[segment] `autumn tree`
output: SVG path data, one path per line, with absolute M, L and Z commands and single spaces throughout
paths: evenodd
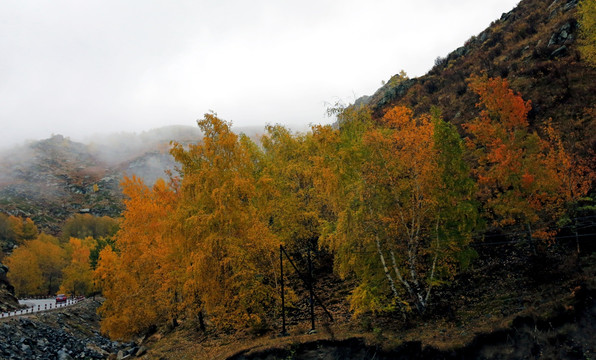
M 23 221 L 22 226 L 22 241 L 31 240 L 35 239 L 39 235 L 39 231 L 33 220 L 29 218 L 25 218 Z
M 67 253 L 65 249 L 61 247 L 58 239 L 52 236 L 42 233 L 34 240 L 27 242 L 25 246 L 28 247 L 35 256 L 41 273 L 43 283 L 41 291 L 48 295 L 52 295 L 56 293 L 60 284 L 62 277 L 62 271 L 67 264 Z
M 271 190 L 268 195 L 269 202 L 263 205 L 270 227 L 290 251 L 302 251 L 317 248 L 322 224 L 329 216 L 327 209 L 328 205 L 323 192 L 319 191 L 317 184 L 320 170 L 319 159 L 323 155 L 315 134 L 323 130 L 315 126 L 312 131 L 305 134 L 294 134 L 283 126 L 267 126 L 267 133 L 262 139 L 264 153 L 263 160 L 263 172 Z
M 313 172 L 315 176 L 315 184 L 317 191 L 325 195 L 330 205 L 330 210 L 335 216 L 336 220 L 339 213 L 348 206 L 354 194 L 358 192 L 361 182 L 361 165 L 368 160 L 368 154 L 363 143 L 364 134 L 373 126 L 372 113 L 368 107 L 349 107 L 337 106 L 328 110 L 331 115 L 337 115 L 338 129 L 327 126 L 319 126 L 313 127 L 313 141 L 318 144 L 316 154 L 313 159 L 314 165 Z M 324 236 L 334 233 L 338 221 L 329 221 L 324 224 Z
M 38 234 L 38 230 L 37 227 L 31 219 L 27 218 L 23 219 L 15 216 L 9 216 L 8 221 L 16 237 L 17 242 L 20 244 L 27 240 L 32 240 L 36 238 Z
M 109 236 L 107 237 L 101 237 L 97 239 L 94 239 L 96 243 L 95 248 L 91 249 L 90 256 L 90 264 L 93 270 L 96 268 L 99 257 L 100 252 L 107 246 L 114 246 L 115 242 L 115 240 L 113 236 Z
M 62 240 L 67 241 L 72 237 L 82 239 L 89 237 L 96 239 L 104 238 L 108 238 L 114 235 L 118 229 L 118 220 L 106 216 L 98 217 L 88 214 L 75 214 L 65 222 L 62 228 Z
M 473 173 L 478 183 L 478 197 L 483 207 L 483 216 L 487 219 L 489 226 L 527 235 L 530 245 L 535 253 L 534 238 L 547 240 L 552 239 L 556 232 L 556 221 L 563 215 L 566 202 L 588 191 L 588 178 L 583 178 L 578 167 L 574 166 L 572 157 L 566 152 L 556 132 L 548 121 L 542 137 L 535 131 L 530 131 L 527 116 L 531 106 L 530 101 L 524 101 L 520 95 L 513 92 L 505 79 L 474 76 L 470 78 L 470 88 L 479 95 L 480 100 L 477 106 L 482 109 L 479 117 L 464 126 L 469 133 L 468 144 L 474 162 Z
M 579 231 L 582 218 L 595 210 L 594 199 L 588 196 L 596 178 L 596 169 L 589 164 L 596 159 L 583 158 L 573 155 L 565 149 L 559 133 L 553 129 L 552 121 L 547 121 L 544 130 L 549 149 L 545 162 L 551 165 L 546 168 L 548 172 L 545 177 L 547 181 L 555 182 L 557 189 L 556 201 L 550 201 L 548 212 L 551 216 L 550 220 L 557 223 L 551 227 L 568 227 L 575 236 L 577 255 L 581 253 L 579 237 Z
M 96 282 L 97 288 L 109 299 L 113 298 L 116 294 L 110 294 L 109 292 L 117 281 L 116 276 L 120 273 L 119 269 L 120 265 L 119 256 L 113 249 L 111 245 L 107 245 L 100 251 L 98 259 L 98 265 L 94 271 L 94 279 Z
M 11 270 L 6 276 L 15 289 L 15 295 L 18 297 L 29 295 L 40 295 L 42 292 L 43 279 L 39 264 L 36 255 L 26 246 L 20 246 L 13 251 L 11 255 L 6 258 L 6 264 Z
M 11 250 L 13 246 L 23 244 L 24 241 L 35 239 L 39 233 L 37 227 L 30 218 L 23 219 L 12 215 L 8 216 L 0 213 L 0 245 L 7 251 Z
M 10 216 L 9 216 L 7 220 L 11 228 L 15 238 L 17 244 L 22 244 L 24 239 L 23 226 L 23 221 L 22 219 L 12 215 Z
M 198 123 L 205 135 L 202 143 L 190 145 L 174 144 L 172 154 L 180 165 L 180 177 L 172 176 L 169 183 L 159 179 L 151 189 L 136 177 L 125 178 L 122 184 L 126 198 L 123 219 L 114 243 L 115 251 L 110 246 L 101 251 L 95 275 L 106 299 L 100 310 L 102 317 L 102 331 L 115 338 L 128 338 L 153 326 L 176 325 L 178 317 L 195 320 L 204 328 L 204 314 L 208 314 L 212 323 L 221 328 L 243 328 L 247 326 L 258 329 L 266 326 L 267 313 L 275 300 L 274 273 L 276 243 L 257 208 L 259 202 L 257 186 L 262 168 L 258 167 L 259 148 L 245 136 L 238 136 L 231 131 L 229 125 L 211 113 Z
M 0 245 L 4 251 L 11 251 L 13 247 L 17 241 L 17 236 L 14 231 L 12 223 L 8 219 L 10 218 L 1 212 L 0 214 Z
M 79 295 L 87 295 L 92 291 L 93 285 L 93 280 L 92 271 L 90 266 L 89 257 L 93 240 L 92 238 L 82 239 L 74 238 L 70 238 L 69 242 L 70 262 L 63 270 L 63 279 L 59 290 L 61 293 L 70 294 L 74 296 Z
M 220 119 L 214 114 L 207 114 L 198 124 L 204 135 L 202 143 L 189 145 L 175 144 L 171 153 L 180 164 L 181 188 L 181 201 L 176 215 L 184 236 L 184 248 L 189 250 L 185 289 L 199 293 L 205 309 L 212 317 L 213 322 L 224 328 L 242 328 L 248 326 L 259 329 L 266 326 L 267 314 L 275 302 L 276 294 L 273 281 L 276 263 L 275 250 L 278 243 L 267 227 L 256 205 L 258 196 L 256 185 L 259 180 L 259 170 L 254 161 L 254 144 L 246 137 L 240 137 L 231 131 L 230 124 Z
M 354 174 L 349 178 L 351 195 L 339 217 L 336 232 L 330 238 L 342 275 L 355 274 L 359 282 L 350 299 L 356 313 L 368 310 L 379 311 L 402 310 L 404 314 L 414 308 L 420 313 L 425 313 L 433 288 L 452 278 L 459 268 L 467 264 L 472 253 L 468 247 L 475 222 L 475 208 L 472 201 L 473 185 L 464 162 L 462 143 L 454 128 L 444 123 L 437 115 L 433 119 L 427 114 L 415 119 L 408 108 L 396 107 L 387 111 L 379 126 L 368 128 L 361 143 L 354 141 L 355 149 L 351 151 L 359 159 L 357 167 L 359 174 Z
M 57 289 L 60 282 L 62 271 L 67 262 L 67 253 L 60 245 L 58 239 L 52 236 L 43 233 L 33 240 L 25 241 L 23 245 L 19 246 L 8 258 L 11 264 L 12 270 L 10 274 L 15 280 L 14 284 L 15 288 L 20 294 L 37 295 L 45 295 L 54 294 Z
M 174 189 L 162 179 L 158 179 L 152 189 L 147 187 L 141 179 L 134 176 L 131 178 L 125 177 L 122 183 L 123 191 L 126 196 L 123 219 L 114 244 L 119 254 L 113 251 L 112 246 L 108 245 L 100 253 L 94 276 L 106 299 L 98 311 L 102 314 L 102 331 L 114 338 L 124 339 L 146 330 L 155 325 L 162 325 L 176 318 L 178 311 L 177 296 L 182 293 L 180 272 L 184 269 L 183 259 L 174 255 L 181 242 L 171 236 L 176 233 L 175 226 L 169 219 L 175 208 L 177 195 Z

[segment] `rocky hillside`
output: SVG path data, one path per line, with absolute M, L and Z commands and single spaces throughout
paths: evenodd
M 41 229 L 50 233 L 57 233 L 60 223 L 75 212 L 88 211 L 98 215 L 116 216 L 120 210 L 120 197 L 117 192 L 119 176 L 90 153 L 85 145 L 70 140 L 59 135 L 13 150 L 0 160 L 0 166 L 3 170 L 0 180 L 0 211 L 21 217 L 30 217 Z
M 136 175 L 145 179 L 148 184 L 152 184 L 156 178 L 165 176 L 164 170 L 174 168 L 174 160 L 168 153 L 166 144 L 148 143 L 144 149 L 137 148 L 138 153 L 131 152 L 129 148 L 122 148 L 117 157 L 117 148 L 110 149 L 110 154 L 100 151 L 97 146 L 90 146 L 75 142 L 58 134 L 48 139 L 35 142 L 12 151 L 0 158 L 0 166 L 3 170 L 0 176 L 0 212 L 23 217 L 30 217 L 43 231 L 57 235 L 63 222 L 74 213 L 88 213 L 98 216 L 118 217 L 122 209 L 122 197 L 119 183 L 124 175 Z
M 0 313 L 10 311 L 16 309 L 19 305 L 17 300 L 14 294 L 14 289 L 12 285 L 11 286 L 6 277 L 7 271 L 8 273 L 8 268 L 1 263 L 0 264 Z
M 496 20 L 485 30 L 470 39 L 446 56 L 437 58 L 435 67 L 424 76 L 404 81 L 397 74 L 371 96 L 361 98 L 356 102 L 370 104 L 377 116 L 381 116 L 386 108 L 399 104 L 411 107 L 418 113 L 429 112 L 431 106 L 439 106 L 445 119 L 459 125 L 477 116 L 479 110 L 474 107 L 476 96 L 468 89 L 466 81 L 472 74 L 486 74 L 491 77 L 500 76 L 508 79 L 511 87 L 525 98 L 532 101 L 532 110 L 528 117 L 532 126 L 537 129 L 550 117 L 565 136 L 567 143 L 581 153 L 585 153 L 596 146 L 596 69 L 584 61 L 578 51 L 577 41 L 578 35 L 577 0 L 522 0 L 517 7 Z
M 144 352 L 133 343 L 119 343 L 102 337 L 99 332 L 99 318 L 96 312 L 99 302 L 87 299 L 74 306 L 48 312 L 0 320 L 0 359 L 59 359 L 63 360 L 76 359 L 91 359 L 122 358 Z

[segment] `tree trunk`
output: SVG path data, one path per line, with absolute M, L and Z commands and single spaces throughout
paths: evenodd
M 533 239 L 531 226 L 529 223 L 527 224 L 528 238 L 529 244 L 533 255 L 537 257 L 537 253 L 535 244 Z
M 395 285 L 395 281 L 394 281 L 386 264 L 386 262 L 383 254 L 381 249 L 380 242 L 378 235 L 375 235 L 377 249 L 386 277 L 388 280 L 391 289 L 396 299 L 399 300 L 399 294 Z M 405 312 L 401 312 L 404 319 L 404 321 L 406 317 Z M 401 308 L 401 303 L 400 306 Z
M 205 325 L 203 312 L 201 309 L 198 313 L 198 316 L 199 330 L 203 332 L 206 330 L 206 326 Z
M 580 254 L 579 233 L 578 235 L 577 224 L 577 219 L 574 219 L 574 231 L 576 242 L 576 248 L 578 259 L 580 255 Z

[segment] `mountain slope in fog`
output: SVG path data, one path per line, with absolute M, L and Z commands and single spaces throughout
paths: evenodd
M 157 178 L 166 176 L 165 170 L 175 170 L 175 161 L 169 153 L 170 141 L 188 143 L 200 141 L 201 134 L 198 128 L 186 126 L 171 126 L 153 130 L 139 134 L 123 133 L 107 136 L 95 137 L 90 144 L 79 143 L 61 135 L 55 135 L 47 139 L 33 142 L 12 149 L 0 154 L 0 212 L 23 217 L 30 217 L 44 231 L 55 234 L 59 231 L 61 223 L 74 213 L 89 213 L 95 215 L 117 217 L 122 210 L 122 196 L 119 184 L 123 177 L 135 175 L 144 179 L 150 186 Z M 254 136 L 261 130 L 255 128 L 244 128 L 235 130 Z

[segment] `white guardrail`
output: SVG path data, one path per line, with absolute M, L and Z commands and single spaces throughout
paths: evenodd
M 54 297 L 50 298 L 34 298 L 24 299 L 18 300 L 29 307 L 26 308 L 2 313 L 0 313 L 0 319 L 30 314 L 34 313 L 47 311 L 54 310 L 62 308 L 73 305 L 85 299 L 84 297 L 79 297 L 72 299 L 68 299 L 64 302 L 56 303 Z

